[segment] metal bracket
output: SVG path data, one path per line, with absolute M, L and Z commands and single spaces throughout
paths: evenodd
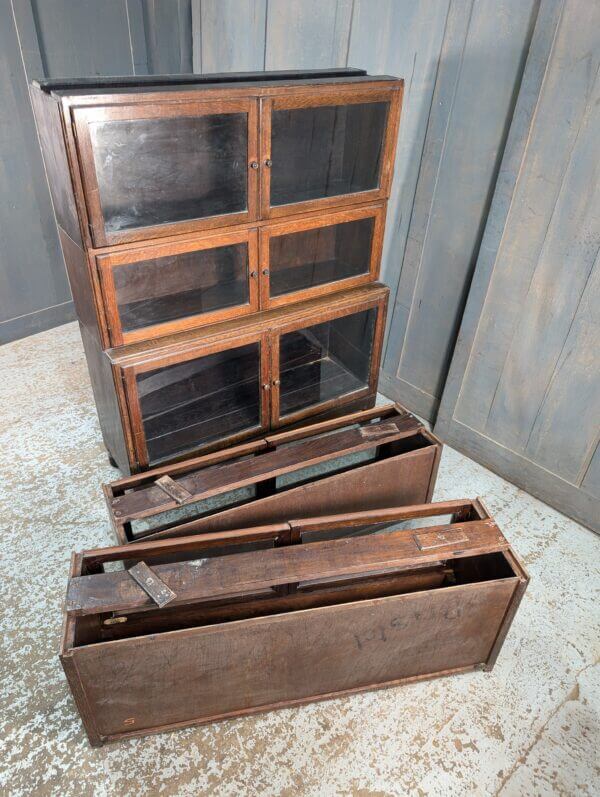
M 183 504 L 191 498 L 192 498 L 192 493 L 176 482 L 168 475 L 164 475 L 155 482 L 155 485 L 162 489 L 165 493 L 179 504 Z
M 470 540 L 463 530 L 451 530 L 444 532 L 426 532 L 414 535 L 414 539 L 417 546 L 421 551 L 424 551 L 440 547 L 453 546 L 459 543 L 465 543 Z
M 176 593 L 171 590 L 151 569 L 145 562 L 141 561 L 127 571 L 134 580 L 161 609 L 177 597 Z
M 359 430 L 360 435 L 365 439 L 375 439 L 393 434 L 398 432 L 398 426 L 393 422 L 387 422 L 385 423 L 381 423 L 377 425 L 369 425 L 361 426 Z

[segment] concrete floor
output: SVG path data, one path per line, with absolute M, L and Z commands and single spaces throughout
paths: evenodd
M 482 495 L 533 578 L 493 673 L 469 674 L 335 700 L 91 749 L 86 741 L 56 655 L 70 551 L 112 543 L 99 484 L 117 477 L 103 450 L 77 327 L 71 324 L 0 348 L 0 573 L 2 652 L 0 663 L 0 793 L 8 795 L 290 795 L 528 795 L 600 795 L 599 748 L 600 670 L 599 537 L 449 448 L 443 452 L 436 499 Z

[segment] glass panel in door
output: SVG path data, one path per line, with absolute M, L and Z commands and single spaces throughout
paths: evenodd
M 248 114 L 239 112 L 123 119 L 106 119 L 89 122 L 89 133 L 105 233 L 109 235 L 135 229 L 242 212 L 248 209 Z
M 281 335 L 279 355 L 279 415 L 283 417 L 363 389 L 368 389 L 377 313 L 376 307 L 286 333 Z
M 261 418 L 260 342 L 251 343 L 139 374 L 136 378 L 142 420 L 150 464 L 260 426 Z
M 270 297 L 277 297 L 369 273 L 375 216 L 353 221 L 318 227 L 303 231 L 272 235 L 269 239 Z
M 248 304 L 250 300 L 249 286 L 248 243 L 239 243 L 151 258 L 115 266 L 113 272 L 116 301 L 122 329 L 124 333 L 200 314 L 206 314 Z
M 389 101 L 348 104 L 319 105 L 312 107 L 272 109 L 271 124 L 270 203 L 272 207 L 368 191 L 379 188 Z

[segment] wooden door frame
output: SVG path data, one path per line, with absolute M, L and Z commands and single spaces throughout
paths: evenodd
M 74 105 L 71 109 L 71 118 L 76 141 L 79 168 L 90 233 L 95 247 L 158 238 L 180 233 L 188 233 L 257 220 L 259 205 L 259 168 L 251 168 L 251 164 L 258 163 L 258 100 L 254 95 L 243 98 L 228 100 L 208 100 L 135 103 L 119 105 L 96 104 L 83 107 Z M 248 144 L 247 157 L 248 172 L 247 191 L 247 209 L 243 211 L 204 218 L 147 226 L 109 233 L 105 229 L 89 127 L 91 122 L 184 117 L 228 113 L 246 113 L 248 118 L 247 140 Z
M 318 215 L 269 223 L 259 228 L 260 288 L 260 306 L 262 310 L 285 306 L 303 300 L 325 295 L 376 281 L 379 275 L 385 225 L 386 202 L 375 205 L 323 213 Z M 316 286 L 275 297 L 270 297 L 270 277 L 272 273 L 272 265 L 270 261 L 270 238 L 291 234 L 362 220 L 368 218 L 374 219 L 370 256 L 365 272 L 359 275 Z
M 175 243 L 153 243 L 134 248 L 94 256 L 100 283 L 103 303 L 106 315 L 111 347 L 142 341 L 169 334 L 251 314 L 259 310 L 258 249 L 258 231 L 252 228 L 200 236 Z M 118 307 L 114 276 L 114 269 L 146 260 L 239 244 L 247 244 L 247 270 L 249 301 L 243 305 L 223 308 L 204 313 L 189 315 L 178 319 L 150 325 L 129 331 L 123 331 Z
M 285 93 L 260 98 L 260 172 L 261 176 L 260 195 L 260 214 L 263 219 L 273 219 L 318 210 L 324 210 L 342 206 L 380 201 L 389 197 L 391 186 L 402 103 L 403 83 L 396 83 L 389 87 L 366 90 L 362 85 L 341 94 L 331 87 L 321 87 L 310 92 L 288 89 Z M 380 185 L 377 189 L 299 202 L 278 206 L 271 206 L 270 200 L 271 122 L 273 110 L 295 109 L 331 105 L 344 105 L 375 102 L 389 102 L 390 106 L 386 122 L 380 168 Z
M 271 428 L 276 429 L 352 402 L 376 392 L 387 306 L 387 296 L 375 300 L 361 301 L 354 306 L 334 309 L 324 313 L 317 317 L 307 317 L 283 324 L 269 334 L 270 340 L 271 388 Z M 280 415 L 280 370 L 279 365 L 280 341 L 281 335 L 309 326 L 313 326 L 339 318 L 359 313 L 370 309 L 376 309 L 376 316 L 371 355 L 369 378 L 367 386 L 327 401 L 318 403 L 282 417 Z
M 147 468 L 150 464 L 142 418 L 140 398 L 136 378 L 139 374 L 179 364 L 220 352 L 238 348 L 251 343 L 259 343 L 259 370 L 260 424 L 249 429 L 214 441 L 215 447 L 222 447 L 224 442 L 230 445 L 269 430 L 270 412 L 270 373 L 269 338 L 267 333 L 262 331 L 248 333 L 225 341 L 198 345 L 191 344 L 188 348 L 177 353 L 126 365 L 112 364 L 116 381 L 121 382 L 128 414 L 123 420 L 127 422 L 133 445 L 133 452 L 139 468 Z M 166 458 L 169 462 L 193 456 L 196 451 L 208 451 L 214 443 L 210 442 L 206 444 L 199 444 L 181 454 Z

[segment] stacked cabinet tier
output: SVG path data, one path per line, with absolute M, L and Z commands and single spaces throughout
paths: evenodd
M 388 293 L 388 289 L 377 283 L 356 289 L 251 316 L 241 321 L 230 321 L 162 339 L 162 345 L 134 344 L 108 351 L 127 413 L 136 460 L 140 467 L 154 466 L 170 459 L 230 443 L 322 413 L 372 403 L 375 396 Z
M 340 70 L 333 76 L 316 72 L 269 77 L 269 73 L 205 82 L 174 80 L 46 82 L 31 88 L 63 248 L 105 441 L 111 456 L 124 471 L 134 471 L 318 414 L 372 404 L 376 389 L 386 293 L 373 285 L 378 276 L 402 96 L 402 80 L 369 76 L 360 70 Z

